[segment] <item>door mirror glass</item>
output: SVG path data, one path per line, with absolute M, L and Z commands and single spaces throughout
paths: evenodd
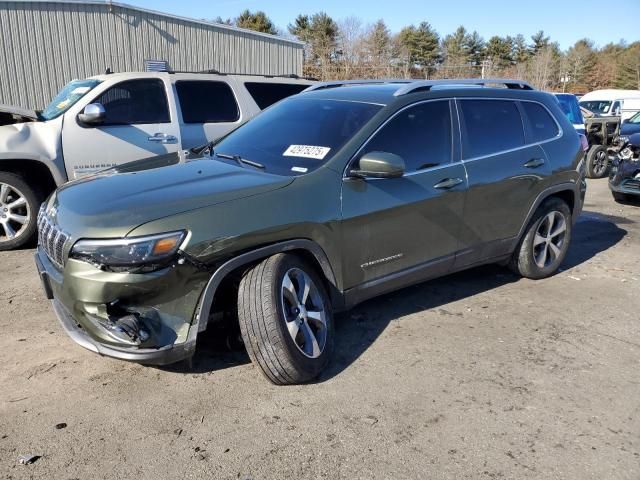
M 405 162 L 400 156 L 388 152 L 374 151 L 367 153 L 361 157 L 358 163 L 358 168 L 350 170 L 351 176 L 362 178 L 394 178 L 401 177 L 405 171 Z
M 98 103 L 93 103 L 88 105 L 84 108 L 83 112 L 78 115 L 78 119 L 82 124 L 91 125 L 98 125 L 104 122 L 106 115 L 105 109 L 102 104 Z

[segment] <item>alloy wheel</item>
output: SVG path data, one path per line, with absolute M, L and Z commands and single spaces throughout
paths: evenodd
M 560 211 L 552 211 L 542 218 L 539 224 L 534 237 L 533 243 L 534 251 L 533 249 L 534 261 L 539 268 L 546 268 L 557 260 L 561 254 L 565 240 L 567 228 L 567 224 L 565 216 Z
M 0 183 L 0 243 L 11 241 L 22 235 L 29 225 L 31 217 L 31 213 L 29 205 L 24 194 L 10 184 L 4 183 Z
M 292 339 L 301 353 L 309 358 L 318 358 L 324 350 L 327 338 L 327 325 L 325 307 L 320 291 L 308 274 L 298 268 L 292 268 L 285 273 L 282 282 L 281 290 L 283 310 L 287 328 Z
M 608 165 L 608 156 L 606 151 L 601 150 L 596 153 L 594 161 L 594 165 L 593 172 L 598 176 L 603 176 L 605 172 Z

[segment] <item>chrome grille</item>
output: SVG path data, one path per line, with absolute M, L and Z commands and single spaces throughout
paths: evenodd
M 64 264 L 64 254 L 65 246 L 69 238 L 69 236 L 55 225 L 55 223 L 48 218 L 43 208 L 39 211 L 37 223 L 38 229 L 38 242 L 40 247 L 45 253 L 51 262 L 55 264 L 58 268 L 63 268 Z

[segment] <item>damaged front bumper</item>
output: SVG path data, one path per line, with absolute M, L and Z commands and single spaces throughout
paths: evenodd
M 640 196 L 640 161 L 622 160 L 615 160 L 612 165 L 609 176 L 609 186 L 611 191 L 628 195 L 633 195 Z
M 83 262 L 69 260 L 64 271 L 58 270 L 39 247 L 34 259 L 47 297 L 52 303 L 54 311 L 65 331 L 79 345 L 101 355 L 151 365 L 166 365 L 190 358 L 195 351 L 199 325 L 197 312 L 200 294 L 207 282 L 207 276 L 186 266 L 173 266 L 157 272 L 142 274 L 113 273 L 103 272 Z

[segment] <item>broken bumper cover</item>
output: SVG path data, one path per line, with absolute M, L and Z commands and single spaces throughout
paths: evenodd
M 98 337 L 102 335 L 108 336 L 108 331 L 97 322 L 87 322 L 87 316 L 83 317 L 85 322 L 77 321 L 59 296 L 63 294 L 62 285 L 66 278 L 64 273 L 56 270 L 43 252 L 39 248 L 35 255 L 35 261 L 44 291 L 47 297 L 51 301 L 55 313 L 65 331 L 76 343 L 85 348 L 101 355 L 148 365 L 168 365 L 191 357 L 195 352 L 198 329 L 197 323 L 192 325 L 185 340 L 179 343 L 171 343 L 156 347 L 134 346 L 125 344 L 119 345 L 114 342 L 101 341 Z M 93 332 L 88 331 L 88 327 Z M 87 323 L 86 327 L 83 323 Z
M 186 342 L 182 344 L 170 345 L 156 349 L 144 348 L 119 348 L 109 345 L 103 344 L 92 339 L 74 320 L 62 304 L 57 300 L 53 298 L 52 303 L 54 311 L 63 328 L 73 341 L 85 348 L 101 355 L 148 365 L 166 365 L 178 362 L 189 358 L 194 354 L 196 345 L 195 340 Z

